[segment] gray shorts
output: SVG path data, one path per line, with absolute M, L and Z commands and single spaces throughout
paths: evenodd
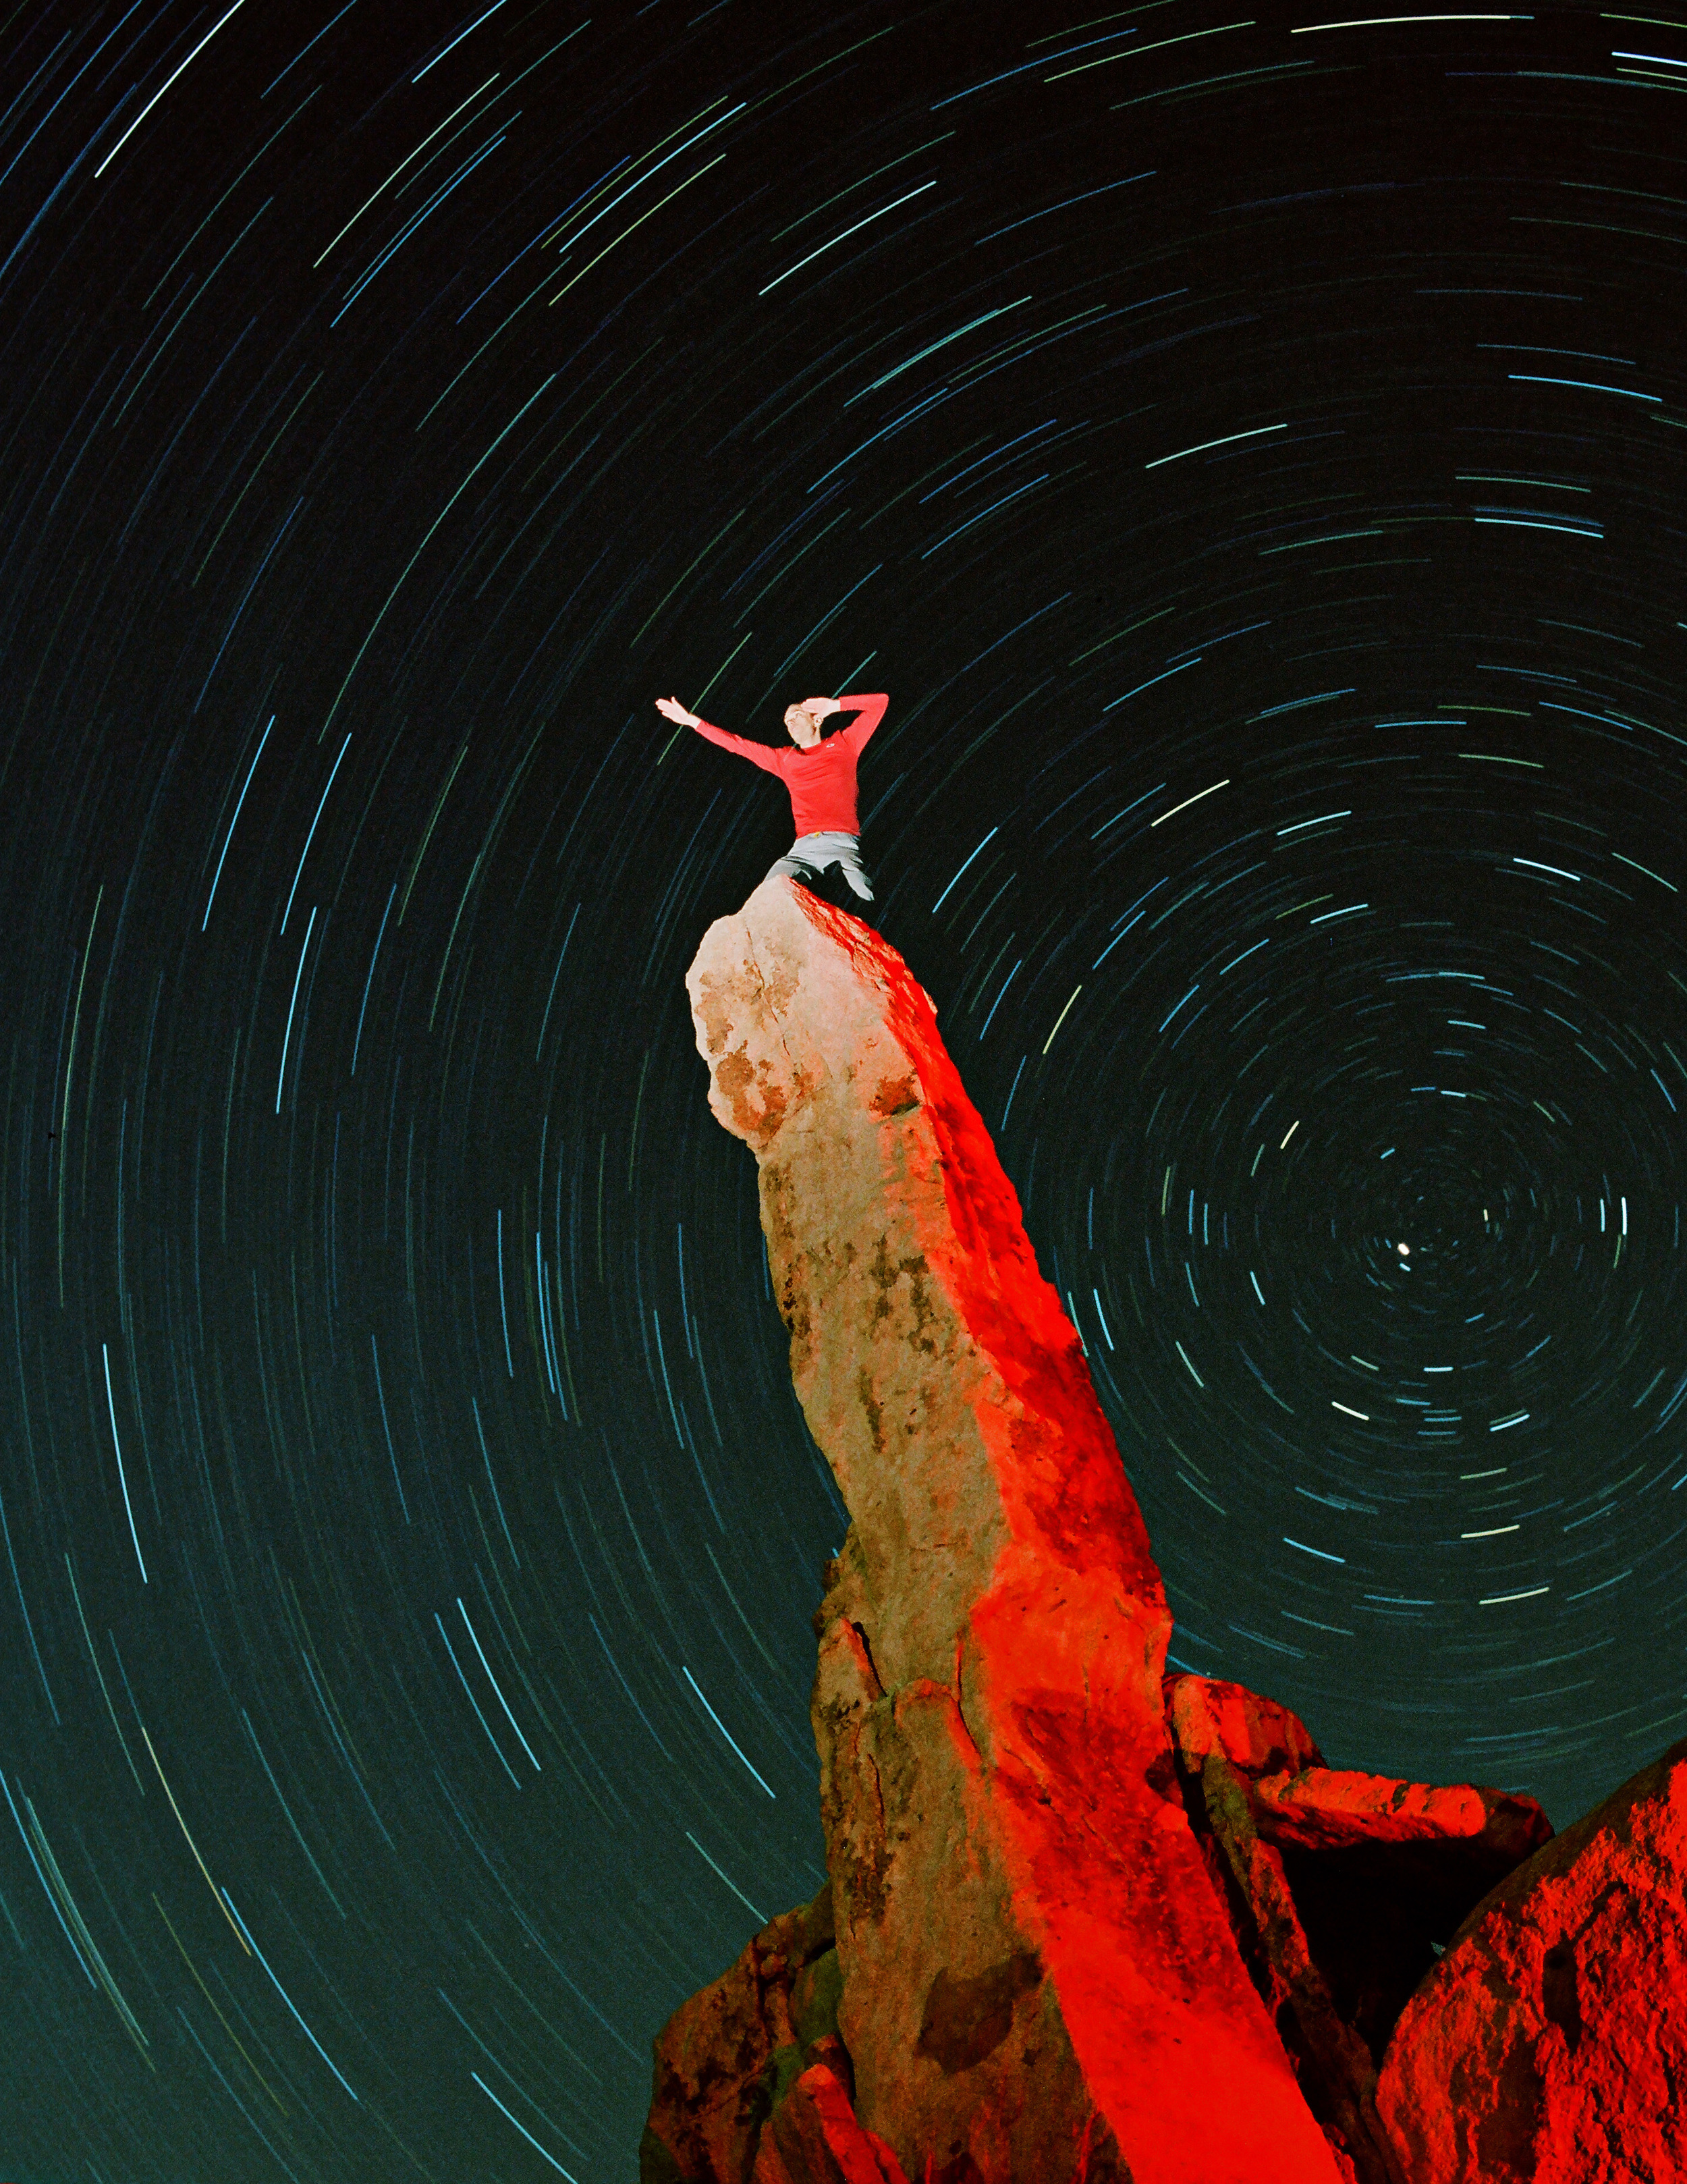
M 857 897 L 868 902 L 875 899 L 871 878 L 860 857 L 858 836 L 841 831 L 824 831 L 797 837 L 790 850 L 770 868 L 768 878 L 778 874 L 799 879 L 824 872 L 832 866 L 840 866 L 849 885 Z

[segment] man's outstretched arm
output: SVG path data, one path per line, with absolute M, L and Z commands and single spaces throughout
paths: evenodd
M 682 705 L 676 698 L 656 701 L 659 710 L 669 718 L 689 727 L 715 744 L 746 757 L 766 771 L 778 772 L 777 755 L 768 746 L 715 727 Z
M 880 693 L 843 697 L 837 701 L 840 710 L 855 710 L 857 716 L 848 727 L 838 733 L 857 755 L 879 725 L 888 705 L 888 694 Z

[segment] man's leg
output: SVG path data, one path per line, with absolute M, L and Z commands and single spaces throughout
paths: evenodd
M 811 850 L 816 837 L 800 837 L 794 840 L 791 850 L 771 866 L 766 877 L 783 876 L 799 881 L 811 878 L 821 868 Z
M 861 900 L 870 902 L 875 899 L 871 877 L 860 859 L 858 838 L 839 836 L 840 849 L 836 854 L 835 860 L 851 890 Z
M 827 831 L 796 838 L 790 850 L 771 866 L 767 876 L 782 875 L 811 886 L 817 877 L 839 870 L 853 895 L 865 903 L 875 900 L 871 878 L 859 855 L 859 838 L 840 831 Z

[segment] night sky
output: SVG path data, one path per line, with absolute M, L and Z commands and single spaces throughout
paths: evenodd
M 22 3 L 0 25 L 0 886 L 5 930 L 0 1364 L 0 2159 L 8 2184 L 628 2182 L 661 2021 L 825 1876 L 808 1706 L 820 1567 L 847 1521 L 790 1390 L 747 1151 L 711 1120 L 682 979 L 706 924 L 740 904 L 791 836 L 780 785 L 654 711 L 663 694 L 769 743 L 793 699 L 886 689 L 891 705 L 861 764 L 863 836 L 883 928 L 926 985 L 1088 1355 L 1168 1583 L 1178 1664 L 1239 1680 L 1300 1709 L 1333 1764 L 1531 1790 L 1562 1825 L 1683 1733 L 1687 1417 L 1681 1145 L 1687 1082 L 1684 493 L 1687 21 L 1580 11 L 1326 25 L 1167 0 L 1100 16 L 991 4 L 439 8 L 398 0 Z

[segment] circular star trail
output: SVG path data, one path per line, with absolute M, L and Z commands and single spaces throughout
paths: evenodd
M 630 2176 L 659 2025 L 824 1875 L 807 1707 L 819 1568 L 847 1522 L 790 1391 L 746 1156 L 710 1118 L 682 982 L 698 940 L 789 844 L 779 785 L 654 711 L 660 695 L 769 744 L 809 694 L 890 694 L 861 770 L 864 843 L 883 928 L 926 985 L 1084 1346 L 1168 1582 L 1178 1664 L 1238 1680 L 1300 1709 L 1333 1764 L 1531 1790 L 1565 1823 L 1681 1733 L 1687 1419 L 1679 1145 L 1687 1098 L 1681 304 L 1687 246 L 1687 23 L 1594 13 L 1239 20 L 1185 0 L 1119 9 L 757 6 L 40 4 L 0 31 L 0 882 L 5 919 L 0 1810 L 0 2164 L 21 2184 Z

